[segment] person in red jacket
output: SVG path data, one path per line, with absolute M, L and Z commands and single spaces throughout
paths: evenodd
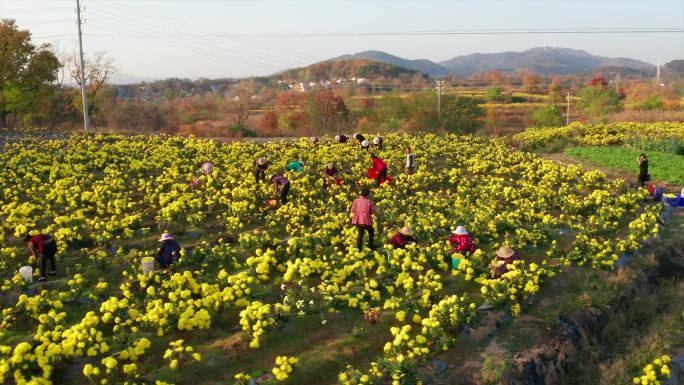
M 471 237 L 467 231 L 463 226 L 458 226 L 456 230 L 452 231 L 453 236 L 449 240 L 452 247 L 450 254 L 459 253 L 465 256 L 474 253 L 476 249 L 476 247 Z
M 56 275 L 56 270 L 55 255 L 57 251 L 57 241 L 50 235 L 42 234 L 38 234 L 33 236 L 29 235 L 25 236 L 24 241 L 36 260 L 39 254 L 41 258 L 40 265 L 41 278 L 40 276 L 37 281 L 45 281 L 47 273 L 47 263 L 49 260 L 51 267 L 50 275 Z
M 376 186 L 380 186 L 381 180 L 387 179 L 387 165 L 383 159 L 379 157 L 375 154 L 371 155 L 372 160 L 373 168 L 376 173 Z
M 407 226 L 405 226 L 397 232 L 390 240 L 389 243 L 396 249 L 405 249 L 409 243 L 416 242 L 416 238 L 414 236 L 414 232 Z

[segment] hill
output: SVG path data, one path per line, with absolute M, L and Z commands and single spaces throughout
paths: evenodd
M 623 67 L 642 70 L 652 70 L 655 66 L 642 61 L 626 58 L 611 58 L 593 55 L 585 51 L 566 48 L 547 49 L 543 48 L 534 48 L 521 52 L 512 51 L 486 54 L 478 53 L 457 57 L 438 63 L 450 70 L 455 75 L 464 76 L 479 72 L 495 70 L 507 72 L 529 71 L 545 75 L 562 75 L 587 72 L 602 67 Z
M 416 74 L 420 74 L 424 76 L 420 71 L 409 69 L 387 63 L 368 60 L 336 60 L 316 63 L 309 66 L 287 70 L 273 76 L 280 79 L 293 79 L 305 81 L 317 81 L 325 79 L 338 78 L 342 77 L 346 78 L 357 77 L 373 78 L 382 77 L 398 77 L 404 75 L 412 76 Z
M 680 77 L 684 77 L 684 60 L 672 60 L 662 66 L 662 70 L 663 74 L 671 76 Z
M 425 59 L 410 60 L 396 56 L 380 51 L 364 51 L 358 53 L 339 56 L 328 60 L 329 61 L 363 60 L 368 60 L 388 64 L 424 73 L 433 76 L 444 76 L 449 74 L 450 70 L 429 60 Z

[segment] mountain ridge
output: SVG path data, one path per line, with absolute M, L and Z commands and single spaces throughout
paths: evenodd
M 567 48 L 547 48 L 537 47 L 522 51 L 509 51 L 494 53 L 475 53 L 459 56 L 439 62 L 434 62 L 427 59 L 408 59 L 393 55 L 382 51 L 372 50 L 337 56 L 325 61 L 353 60 L 358 59 L 375 61 L 422 72 L 434 77 L 441 77 L 451 74 L 459 76 L 466 76 L 479 72 L 493 71 L 510 72 L 534 72 L 544 75 L 565 75 L 575 73 L 585 73 L 603 67 L 622 67 L 640 70 L 653 70 L 655 66 L 640 60 L 620 57 L 614 58 L 595 55 L 586 51 Z

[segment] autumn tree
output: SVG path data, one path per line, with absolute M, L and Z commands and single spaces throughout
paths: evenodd
M 492 86 L 500 86 L 504 78 L 504 76 L 501 72 L 497 71 L 492 71 L 487 74 L 487 75 Z
M 563 102 L 564 98 L 563 96 L 562 87 L 559 78 L 555 77 L 549 87 L 548 98 L 549 96 L 549 102 L 553 104 L 557 104 Z
M 610 113 L 616 112 L 621 109 L 621 102 L 624 98 L 624 94 L 612 87 L 608 87 L 608 83 L 605 78 L 598 76 L 591 79 L 587 87 L 582 90 L 580 94 L 581 99 L 579 105 L 587 115 L 596 118 L 602 117 Z
M 117 71 L 118 73 L 118 68 L 114 66 L 114 59 L 103 52 L 97 52 L 92 56 L 84 58 L 84 70 L 85 80 L 81 75 L 81 64 L 75 52 L 67 59 L 66 64 L 70 71 L 71 77 L 80 87 L 85 82 L 86 94 L 88 101 L 88 110 L 90 117 L 95 115 L 99 112 L 98 97 L 106 90 L 106 84 Z M 83 109 L 81 98 L 77 98 L 74 102 L 75 105 L 82 113 Z
M 320 90 L 314 92 L 309 98 L 307 107 L 311 123 L 315 133 L 322 133 L 326 132 L 330 129 L 338 129 L 348 121 L 349 112 L 342 97 L 336 96 L 334 92 L 330 90 Z
M 278 116 L 276 112 L 272 110 L 268 110 L 261 117 L 259 121 L 259 125 L 260 129 L 266 133 L 272 133 L 276 131 L 278 127 Z
M 543 84 L 544 80 L 540 75 L 533 73 L 528 73 L 523 76 L 523 86 L 524 92 L 534 94 L 541 92 L 541 88 Z
M 276 103 L 276 109 L 278 116 L 278 127 L 283 130 L 299 132 L 306 131 L 309 127 L 309 117 L 306 108 L 308 99 L 305 93 L 291 91 L 279 94 Z
M 7 117 L 9 113 L 31 111 L 35 105 L 40 92 L 48 92 L 52 82 L 57 78 L 57 72 L 61 65 L 57 58 L 50 50 L 50 46 L 46 44 L 38 46 L 34 45 L 31 40 L 31 33 L 27 30 L 20 30 L 15 21 L 10 19 L 2 19 L 0 23 L 0 129 L 4 129 L 7 125 Z

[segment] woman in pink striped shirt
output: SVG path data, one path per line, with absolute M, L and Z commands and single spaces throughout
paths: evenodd
M 369 197 L 370 193 L 369 188 L 364 188 L 358 198 L 353 201 L 351 212 L 353 216 L 352 223 L 358 229 L 357 242 L 357 249 L 362 250 L 363 237 L 364 231 L 368 232 L 368 247 L 372 250 L 374 250 L 373 238 L 374 236 L 373 222 L 372 215 L 376 212 L 374 204 Z

